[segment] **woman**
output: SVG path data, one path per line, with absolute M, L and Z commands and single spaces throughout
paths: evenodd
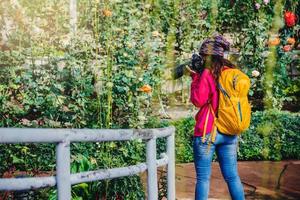
M 225 135 L 217 131 L 216 137 L 212 140 L 212 135 L 214 119 L 214 113 L 217 114 L 219 95 L 218 97 L 219 91 L 217 86 L 218 80 L 222 71 L 231 68 L 235 68 L 235 66 L 229 61 L 224 58 L 224 51 L 229 51 L 229 42 L 225 40 L 222 36 L 218 35 L 212 38 L 206 39 L 202 44 L 198 53 L 205 59 L 205 68 L 201 74 L 195 72 L 189 69 L 192 78 L 191 91 L 191 102 L 200 109 L 196 116 L 196 123 L 194 131 L 193 149 L 194 151 L 194 162 L 197 176 L 197 180 L 195 192 L 195 200 L 206 200 L 208 197 L 211 172 L 211 165 L 214 152 L 216 152 L 220 166 L 222 174 L 228 186 L 231 197 L 234 200 L 244 200 L 244 193 L 242 184 L 238 174 L 237 165 L 237 136 Z M 211 107 L 214 112 L 210 111 L 210 105 Z

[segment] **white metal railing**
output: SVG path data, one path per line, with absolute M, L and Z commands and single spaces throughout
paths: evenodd
M 147 170 L 147 196 L 149 200 L 158 200 L 157 167 L 167 165 L 167 178 L 168 200 L 175 200 L 175 127 L 166 127 L 168 128 L 150 129 L 59 129 L 5 128 L 0 128 L 0 143 L 8 144 L 21 143 L 56 143 L 56 176 L 44 177 L 16 178 L 0 178 L 0 191 L 6 191 L 29 190 L 53 186 L 57 185 L 59 200 L 71 200 L 71 185 L 81 183 L 127 176 L 137 174 Z M 70 173 L 70 143 L 79 142 L 93 142 L 116 141 L 127 141 L 136 139 L 141 139 L 146 141 L 146 162 L 131 166 L 111 169 L 103 169 L 73 174 Z M 156 159 L 156 138 L 167 137 L 167 152 L 162 154 L 159 160 Z

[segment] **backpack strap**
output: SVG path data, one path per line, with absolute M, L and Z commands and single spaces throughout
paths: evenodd
M 209 106 L 214 118 L 214 120 L 212 126 L 212 131 L 211 135 L 212 133 L 211 137 L 212 137 L 211 141 L 214 142 L 215 142 L 216 135 L 217 131 L 217 126 L 215 125 L 216 123 L 217 118 L 216 117 L 215 113 L 211 104 Z
M 206 142 L 205 141 L 205 138 L 207 129 L 207 125 L 210 111 L 210 109 L 208 109 L 206 116 L 204 127 L 204 129 L 202 139 L 202 143 Z
M 209 108 L 207 112 L 205 121 L 203 134 L 202 139 L 202 143 L 206 142 L 205 141 L 205 139 L 207 128 L 208 120 L 210 112 L 210 110 L 213 115 L 214 119 L 212 126 L 213 128 L 211 134 L 211 141 L 214 142 L 215 140 L 217 127 L 215 125 L 216 118 L 215 113 L 212 107 L 211 103 L 209 103 Z

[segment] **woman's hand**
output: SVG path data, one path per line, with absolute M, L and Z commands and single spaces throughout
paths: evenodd
M 193 70 L 187 65 L 185 67 L 185 74 L 189 74 L 190 75 L 195 74 L 197 73 Z

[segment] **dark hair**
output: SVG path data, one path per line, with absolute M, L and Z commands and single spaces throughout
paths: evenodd
M 216 82 L 217 84 L 223 67 L 225 66 L 231 68 L 237 68 L 232 62 L 227 59 L 226 60 L 223 56 L 215 55 L 206 55 L 205 58 L 205 67 L 210 69 L 213 75 Z

